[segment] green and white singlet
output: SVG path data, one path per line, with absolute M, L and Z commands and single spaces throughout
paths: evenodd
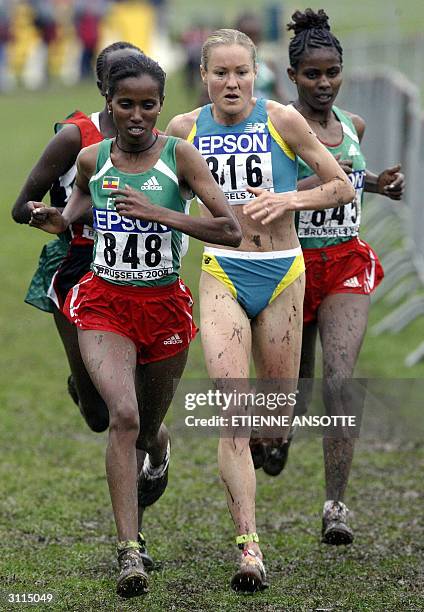
M 89 185 L 93 203 L 93 226 L 96 232 L 92 268 L 93 272 L 100 277 L 112 283 L 142 286 L 154 286 L 170 284 L 178 278 L 181 258 L 182 233 L 159 223 L 123 217 L 116 212 L 114 191 L 128 185 L 146 195 L 151 203 L 175 211 L 184 213 L 188 210 L 186 200 L 182 198 L 176 173 L 176 157 L 175 150 L 178 139 L 169 135 L 160 156 L 155 165 L 145 172 L 133 174 L 123 172 L 113 166 L 110 155 L 113 139 L 108 139 L 100 143 L 97 159 L 96 172 L 91 178 Z
M 361 217 L 361 206 L 366 174 L 366 162 L 360 148 L 358 135 L 351 119 L 337 107 L 333 106 L 333 111 L 340 122 L 343 132 L 343 137 L 341 143 L 335 146 L 324 145 L 333 156 L 340 154 L 342 159 L 352 159 L 352 171 L 348 176 L 355 189 L 355 198 L 351 203 L 341 206 L 323 210 L 308 210 L 302 211 L 296 215 L 296 222 L 299 239 L 303 249 L 312 248 L 321 248 L 335 245 L 345 242 L 358 235 Z M 298 181 L 315 174 L 304 161 L 299 158 L 298 175 Z

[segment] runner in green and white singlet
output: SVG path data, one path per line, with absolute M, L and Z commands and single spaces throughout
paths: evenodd
M 398 201 L 403 195 L 404 178 L 399 165 L 387 169 L 377 175 L 366 169 L 360 145 L 365 129 L 365 121 L 360 117 L 339 109 L 334 103 L 342 82 L 342 67 L 343 51 L 339 41 L 331 32 L 327 16 L 323 10 L 306 9 L 294 13 L 288 29 L 295 31 L 289 46 L 290 67 L 288 71 L 289 78 L 296 84 L 298 97 L 293 105 L 304 117 L 319 139 L 336 158 L 355 188 L 356 196 L 352 203 L 332 209 L 301 212 L 298 218 L 298 232 L 304 254 L 306 269 L 306 284 L 303 319 L 304 323 L 300 374 L 302 385 L 296 408 L 300 413 L 307 410 L 315 367 L 315 348 L 318 331 L 323 351 L 323 400 L 328 415 L 355 414 L 358 407 L 354 405 L 345 385 L 353 376 L 355 366 L 366 331 L 371 294 L 383 277 L 383 271 L 376 254 L 371 247 L 359 238 L 362 192 L 371 191 Z M 353 455 L 355 439 L 359 431 L 331 431 L 323 440 L 326 486 L 326 495 L 322 518 L 322 541 L 327 544 L 350 544 L 353 540 L 353 532 L 348 523 L 348 510 L 344 501 Z M 298 189 L 305 193 L 321 184 L 314 171 L 300 162 Z M 279 453 L 283 459 L 287 456 L 287 448 Z M 277 471 L 278 456 L 273 463 Z
M 56 210 L 33 201 L 32 225 L 53 233 L 62 231 L 93 204 L 96 238 L 93 268 L 68 295 L 64 313 L 78 328 L 78 339 L 83 359 L 92 380 L 108 407 L 110 416 L 109 439 L 106 455 L 106 471 L 118 536 L 118 561 L 120 570 L 117 583 L 117 594 L 127 598 L 147 592 L 147 578 L 141 554 L 142 543 L 137 539 L 137 483 L 139 504 L 143 507 L 150 505 L 164 492 L 167 483 L 170 452 L 169 435 L 163 421 L 185 366 L 189 344 L 196 332 L 192 316 L 192 300 L 189 290 L 179 278 L 182 232 L 199 239 L 235 247 L 241 243 L 241 231 L 222 192 L 211 176 L 207 165 L 195 147 L 184 141 L 159 135 L 154 127 L 164 99 L 165 74 L 156 62 L 143 55 L 113 64 L 108 75 L 108 111 L 112 114 L 117 132 L 116 139 L 87 147 L 78 157 L 76 182 L 73 194 L 62 215 Z M 184 193 L 193 192 L 201 198 L 211 215 L 207 220 L 186 215 Z M 140 471 L 137 466 L 136 449 L 147 453 Z
M 71 226 L 68 232 L 43 247 L 38 266 L 24 300 L 28 303 L 53 314 L 55 325 L 64 347 L 71 373 L 68 379 L 68 391 L 88 425 L 94 432 L 103 432 L 108 428 L 109 416 L 107 408 L 93 385 L 82 360 L 77 339 L 77 330 L 61 311 L 68 292 L 90 269 L 93 244 L 89 227 L 83 223 L 76 223 Z M 104 98 L 102 111 L 87 116 L 79 110 L 55 125 L 56 134 L 49 142 L 28 176 L 12 209 L 12 216 L 17 223 L 28 223 L 30 218 L 29 202 L 42 200 L 49 191 L 51 205 L 62 209 L 69 199 L 76 174 L 76 158 L 83 148 L 117 134 Z M 141 50 L 130 43 L 118 41 L 101 50 L 96 60 L 96 77 L 98 92 L 106 99 L 106 77 L 109 67 L 115 60 L 140 54 Z
M 339 123 L 342 131 L 341 141 L 333 145 L 326 144 L 328 150 L 336 157 L 351 161 L 351 170 L 348 176 L 355 190 L 355 198 L 350 204 L 328 209 L 312 211 L 301 211 L 297 216 L 297 231 L 303 249 L 333 246 L 349 240 L 353 237 L 358 236 L 361 218 L 361 208 L 366 172 L 366 162 L 361 150 L 356 129 L 349 115 L 333 105 L 332 110 Z M 313 171 L 301 160 L 299 160 L 298 177 L 299 181 L 314 175 Z

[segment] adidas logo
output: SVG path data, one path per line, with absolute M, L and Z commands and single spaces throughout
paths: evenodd
M 178 334 L 174 334 L 176 335 L 173 335 L 162 343 L 165 345 L 177 344 L 184 343 Z
M 162 191 L 162 187 L 155 176 L 153 176 L 144 183 L 140 188 L 142 191 L 147 190 Z
M 244 131 L 246 133 L 264 133 L 265 131 L 265 123 L 258 122 L 254 123 L 250 122 L 246 124 Z
M 349 287 L 360 287 L 361 285 L 357 277 L 357 275 L 346 280 L 343 284 L 344 286 Z

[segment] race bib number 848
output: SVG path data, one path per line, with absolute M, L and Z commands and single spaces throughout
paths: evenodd
M 95 211 L 94 219 L 97 232 L 93 268 L 96 273 L 105 278 L 120 280 L 150 280 L 169 275 L 173 272 L 172 242 L 172 233 L 170 229 L 157 223 L 136 221 L 120 217 L 116 212 L 104 211 Z M 114 231 L 104 231 L 106 228 Z

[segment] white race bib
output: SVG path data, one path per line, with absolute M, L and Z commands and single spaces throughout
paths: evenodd
M 303 210 L 299 214 L 298 234 L 299 238 L 310 238 L 353 237 L 358 236 L 361 218 L 361 202 L 365 179 L 365 170 L 351 172 L 349 178 L 355 188 L 355 197 L 352 202 L 343 206 L 328 209 L 312 211 L 313 210 Z
M 203 156 L 215 180 L 222 189 L 230 204 L 235 205 L 243 204 L 256 197 L 247 191 L 247 187 L 257 187 L 273 191 L 272 161 L 271 154 L 271 136 L 267 133 L 242 133 L 240 134 L 231 134 L 195 137 L 194 143 Z
M 158 279 L 173 273 L 172 238 L 172 229 L 155 222 L 134 220 L 122 217 L 115 211 L 99 210 L 94 210 L 94 224 L 97 234 L 93 267 L 94 272 L 105 279 L 127 281 L 150 280 Z

